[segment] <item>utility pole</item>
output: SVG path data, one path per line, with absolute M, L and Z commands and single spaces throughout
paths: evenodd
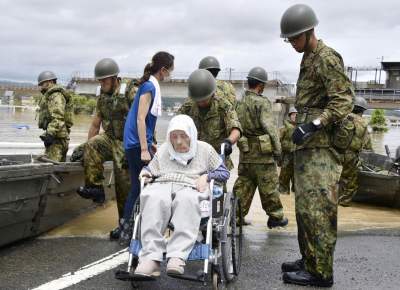
M 227 68 L 229 76 L 229 81 L 231 81 L 232 77 L 232 73 L 234 70 L 235 69 L 230 67 L 228 68 Z
M 379 85 L 381 82 L 381 75 L 382 67 L 382 63 L 384 59 L 384 56 L 381 56 L 381 67 L 379 71 Z

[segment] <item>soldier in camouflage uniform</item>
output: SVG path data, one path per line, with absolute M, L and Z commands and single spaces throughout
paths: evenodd
M 70 130 L 73 124 L 72 116 L 73 114 L 72 100 L 70 94 L 63 88 L 57 85 L 56 82 L 57 78 L 53 72 L 49 71 L 43 71 L 38 78 L 38 84 L 41 89 L 42 96 L 39 102 L 38 119 L 38 126 L 46 132 L 40 136 L 45 146 L 45 154 L 49 159 L 60 162 L 65 162 L 68 149 Z
M 289 119 L 284 121 L 284 126 L 280 130 L 280 140 L 282 148 L 282 153 L 281 168 L 279 178 L 279 190 L 281 194 L 290 194 L 291 188 L 294 193 L 294 181 L 293 177 L 294 173 L 293 164 L 293 160 L 295 145 L 292 140 L 292 135 L 295 129 L 295 123 L 297 111 L 294 107 L 290 107 L 288 115 Z
M 217 87 L 216 91 L 216 95 L 229 101 L 233 107 L 236 107 L 236 95 L 235 90 L 231 82 L 220 80 L 216 80 L 216 85 Z M 211 72 L 215 79 L 216 78 L 217 78 L 219 71 L 221 70 L 219 62 L 215 57 L 211 56 L 207 56 L 200 61 L 199 65 L 199 69 L 205 69 Z
M 126 84 L 126 95 L 128 99 L 133 101 L 135 97 L 136 93 L 138 89 L 138 81 L 137 79 L 123 78 L 121 81 L 122 84 Z M 88 142 L 85 142 L 74 148 L 73 152 L 70 158 L 71 163 L 72 162 L 82 162 L 83 164 L 84 150 L 85 146 Z M 111 159 L 105 161 L 112 161 L 112 157 Z M 155 142 L 156 144 L 156 141 L 154 137 Z
M 96 115 L 89 130 L 88 139 L 84 147 L 84 157 L 83 157 L 85 177 L 85 186 L 78 189 L 78 194 L 84 198 L 88 198 L 98 203 L 103 203 L 105 199 L 103 184 L 104 179 L 103 174 L 104 169 L 103 163 L 108 160 L 113 160 L 113 164 L 118 212 L 120 219 L 123 215 L 123 210 L 126 199 L 130 189 L 130 185 L 129 174 L 123 146 L 123 135 L 125 120 L 133 100 L 134 93 L 127 91 L 127 85 L 118 78 L 119 68 L 117 64 L 114 60 L 106 58 L 101 60 L 96 64 L 95 71 L 95 78 L 100 81 L 101 88 L 96 107 Z M 110 233 L 110 239 L 119 239 L 119 227 Z M 100 127 L 104 128 L 104 133 L 100 133 Z
M 338 143 L 335 139 L 339 136 L 336 131 L 337 125 L 352 111 L 354 94 L 351 82 L 345 74 L 343 60 L 339 53 L 316 38 L 314 28 L 319 23 L 314 12 L 308 5 L 298 4 L 286 10 L 281 19 L 281 37 L 286 39 L 296 51 L 303 54 L 297 86 L 295 107 L 298 111 L 296 122 L 297 126 L 292 137 L 293 141 L 296 145 L 294 161 L 295 201 L 299 248 L 303 259 L 282 264 L 283 280 L 286 283 L 324 287 L 331 287 L 333 283 L 333 259 L 337 236 L 337 206 L 338 184 L 342 168 L 341 163 L 341 157 L 332 145 Z
M 178 112 L 189 116 L 193 119 L 198 131 L 198 140 L 206 142 L 213 146 L 216 151 L 220 152 L 222 142 L 225 146 L 226 164 L 229 170 L 233 168 L 233 164 L 229 156 L 232 152 L 232 145 L 236 143 L 240 136 L 242 130 L 236 113 L 233 107 L 227 100 L 222 98 L 216 94 L 216 81 L 209 71 L 202 69 L 198 69 L 191 74 L 188 81 L 188 86 L 189 98 L 180 108 Z
M 234 185 L 233 191 L 240 199 L 242 204 L 243 216 L 247 215 L 256 190 L 258 188 L 263 209 L 269 217 L 267 224 L 269 228 L 284 226 L 288 225 L 288 220 L 284 217 L 283 208 L 279 197 L 277 168 L 275 159 L 280 159 L 281 155 L 281 146 L 272 110 L 272 105 L 268 98 L 261 96 L 267 79 L 267 72 L 260 67 L 256 67 L 251 69 L 247 77 L 248 81 L 248 90 L 246 90 L 243 98 L 238 104 L 236 108 L 243 131 L 242 137 L 238 141 L 240 153 L 238 172 L 238 177 Z
M 354 132 L 349 146 L 344 155 L 343 168 L 340 179 L 339 186 L 339 204 L 342 206 L 350 206 L 353 197 L 357 191 L 358 187 L 358 168 L 360 165 L 359 153 L 363 150 L 372 150 L 371 138 L 368 129 L 368 122 L 361 117 L 363 113 L 367 108 L 367 103 L 363 97 L 356 97 L 355 99 L 353 112 L 347 117 L 354 125 Z

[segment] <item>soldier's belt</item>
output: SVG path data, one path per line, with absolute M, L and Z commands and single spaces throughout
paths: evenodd
M 300 109 L 296 116 L 296 124 L 301 124 L 310 122 L 317 118 L 323 113 L 324 109 L 318 108 L 313 108 L 305 107 L 301 109 Z

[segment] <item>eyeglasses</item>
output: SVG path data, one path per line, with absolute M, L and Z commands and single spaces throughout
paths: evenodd
M 302 32 L 301 34 L 291 37 L 286 38 L 285 37 L 284 42 L 288 43 L 292 43 L 298 41 L 303 34 Z

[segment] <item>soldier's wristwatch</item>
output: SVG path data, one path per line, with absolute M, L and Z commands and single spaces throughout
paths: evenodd
M 317 118 L 318 119 L 313 120 L 312 122 L 314 126 L 316 126 L 317 129 L 320 129 L 322 126 L 321 120 Z

